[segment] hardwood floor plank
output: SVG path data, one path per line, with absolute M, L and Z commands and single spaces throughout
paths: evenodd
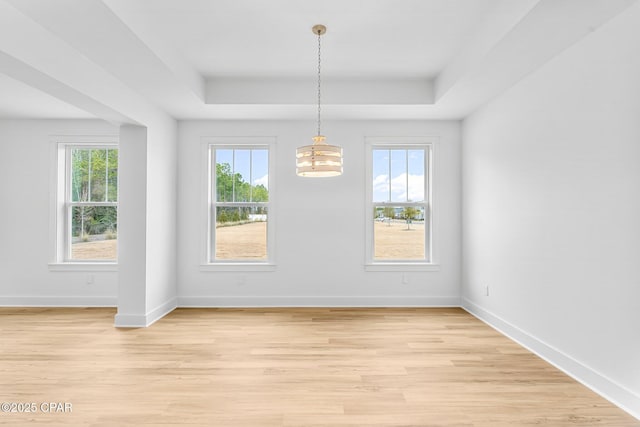
M 385 309 L 310 308 L 226 309 L 178 309 L 147 329 L 113 329 L 114 309 L 0 308 L 0 402 L 71 402 L 72 413 L 0 413 L 0 425 L 93 426 L 281 426 L 394 426 L 491 427 L 528 425 L 638 427 L 640 422 L 534 355 L 460 309 L 389 308 Z

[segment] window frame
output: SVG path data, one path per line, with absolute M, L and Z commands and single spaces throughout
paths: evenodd
M 365 271 L 438 271 L 440 266 L 437 261 L 436 233 L 434 226 L 436 215 L 433 202 L 434 198 L 435 160 L 439 137 L 365 137 L 366 156 L 365 171 L 365 233 L 366 239 L 365 246 Z M 389 150 L 425 150 L 425 178 L 424 187 L 425 197 L 423 202 L 373 202 L 373 151 L 378 149 Z M 383 260 L 375 258 L 374 209 L 378 206 L 423 207 L 425 215 L 425 259 L 414 259 Z
M 275 190 L 275 151 L 276 141 L 274 137 L 203 137 L 202 142 L 203 157 L 206 163 L 203 168 L 203 177 L 205 198 L 202 230 L 206 230 L 203 242 L 201 271 L 275 271 Z M 269 198 L 268 202 L 216 202 L 215 149 L 247 150 L 256 149 L 268 151 Z M 267 258 L 263 260 L 256 259 L 220 260 L 215 259 L 215 210 L 217 206 L 241 207 L 250 206 L 259 206 L 267 208 L 267 231 L 266 242 Z
M 72 172 L 71 153 L 72 149 L 117 149 L 119 154 L 119 140 L 117 136 L 57 136 L 51 138 L 52 148 L 52 169 L 50 183 L 51 205 L 50 212 L 50 228 L 51 252 L 49 266 L 50 271 L 117 271 L 118 259 L 112 260 L 93 260 L 71 259 L 71 252 L 72 238 L 71 233 L 72 224 L 71 211 L 74 206 L 115 206 L 118 211 L 119 202 L 73 202 L 71 198 Z M 120 179 L 118 179 L 118 188 L 119 190 Z

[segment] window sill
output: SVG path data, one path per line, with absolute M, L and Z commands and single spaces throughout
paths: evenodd
M 416 271 L 433 272 L 440 271 L 440 264 L 426 263 L 409 263 L 396 262 L 392 263 L 373 263 L 365 264 L 365 271 L 370 272 L 399 272 Z
M 276 271 L 277 267 L 275 264 L 257 263 L 217 263 L 213 264 L 200 264 L 200 271 L 205 272 L 225 272 L 248 271 L 267 272 Z
M 118 263 L 74 263 L 70 262 L 68 263 L 49 263 L 48 265 L 49 271 L 56 272 L 82 272 L 86 271 L 97 272 L 103 271 L 104 272 L 118 272 Z

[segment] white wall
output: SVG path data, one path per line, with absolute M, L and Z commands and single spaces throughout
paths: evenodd
M 119 210 L 118 215 L 119 247 L 118 268 L 119 272 L 118 289 L 118 309 L 115 319 L 115 326 L 146 326 L 148 322 L 147 315 L 148 311 L 147 296 L 149 285 L 147 278 L 148 265 L 147 258 L 147 205 L 148 159 L 147 128 L 133 125 L 122 125 L 120 130 L 119 169 L 118 173 L 119 185 Z
M 465 306 L 640 417 L 640 92 L 640 5 L 635 4 L 628 11 L 606 24 L 463 122 L 463 264 Z M 485 286 L 490 286 L 489 296 L 485 295 Z
M 227 305 L 453 305 L 459 304 L 461 263 L 460 256 L 460 122 L 400 122 L 396 121 L 368 122 L 337 121 L 325 123 L 323 129 L 330 143 L 344 146 L 344 173 L 341 177 L 322 179 L 301 178 L 295 175 L 295 150 L 297 146 L 309 144 L 314 133 L 316 123 L 306 121 L 278 122 L 244 122 L 183 121 L 179 123 L 178 276 L 180 305 L 222 306 Z M 275 184 L 270 190 L 276 193 L 276 248 L 277 270 L 273 272 L 200 272 L 202 239 L 205 231 L 200 229 L 202 206 L 201 168 L 202 164 L 201 138 L 207 136 L 273 136 L 277 137 Z M 437 211 L 440 272 L 408 272 L 409 284 L 402 284 L 402 272 L 364 272 L 365 248 L 365 136 L 417 136 L 436 135 L 441 137 L 437 152 L 435 204 Z
M 148 312 L 158 311 L 157 316 L 161 316 L 175 307 L 177 292 L 176 248 L 177 236 L 177 121 L 168 117 L 163 120 L 155 120 L 148 126 L 147 135 L 147 181 L 146 196 L 147 200 L 146 265 L 147 284 L 146 303 Z
M 0 212 L 0 305 L 116 305 L 117 272 L 54 272 L 49 270 L 51 243 L 49 239 L 50 195 L 51 157 L 51 144 L 50 139 L 52 135 L 118 135 L 118 129 L 102 121 L 94 120 L 0 120 L 0 198 L 2 205 Z M 94 275 L 94 284 L 86 284 L 88 274 Z
M 177 122 L 169 117 L 158 117 L 148 121 L 149 127 L 125 125 L 120 128 L 120 203 L 119 220 L 120 240 L 118 306 L 115 324 L 120 327 L 133 327 L 148 326 L 175 308 L 177 304 L 176 256 L 177 180 Z

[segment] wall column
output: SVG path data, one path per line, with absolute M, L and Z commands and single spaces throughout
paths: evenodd
M 119 160 L 118 260 L 119 268 L 117 307 L 118 311 L 115 317 L 115 327 L 146 327 L 146 286 L 146 271 L 147 267 L 146 258 L 147 210 L 147 131 L 146 127 L 131 125 L 123 125 L 120 129 Z

